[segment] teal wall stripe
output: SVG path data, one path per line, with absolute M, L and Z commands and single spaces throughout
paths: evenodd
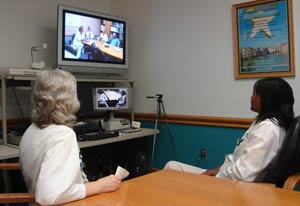
M 216 167 L 223 163 L 225 155 L 232 152 L 236 144 L 236 142 L 244 133 L 247 129 L 223 127 L 206 126 L 179 124 L 169 124 L 174 143 L 178 161 L 204 168 L 211 169 Z M 158 128 L 161 133 L 157 135 L 156 140 L 155 154 L 151 166 L 154 168 L 162 169 L 167 161 L 174 160 L 174 157 L 167 128 L 165 123 L 159 123 Z M 198 159 L 201 148 L 206 148 L 207 152 L 207 157 L 199 161 Z M 154 122 L 142 122 L 142 127 L 149 128 L 154 128 Z M 152 149 L 152 137 L 149 141 L 150 149 Z

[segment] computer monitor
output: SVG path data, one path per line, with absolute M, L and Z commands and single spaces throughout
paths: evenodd
M 103 110 L 108 111 L 124 109 L 128 109 L 128 88 L 94 88 L 93 91 L 93 106 L 95 111 Z

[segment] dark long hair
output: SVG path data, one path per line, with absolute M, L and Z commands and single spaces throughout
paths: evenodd
M 284 79 L 277 77 L 271 77 L 269 78 L 264 78 L 257 81 L 254 86 L 255 93 L 260 96 L 261 104 L 261 108 L 259 113 L 256 118 L 256 122 L 259 122 L 270 118 L 270 119 L 274 118 L 277 119 L 279 126 L 283 127 L 287 129 L 289 125 L 294 118 L 294 112 L 293 108 L 294 102 L 294 98 L 292 89 L 288 83 Z

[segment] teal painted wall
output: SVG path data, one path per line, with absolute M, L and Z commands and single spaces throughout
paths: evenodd
M 169 124 L 169 126 L 173 140 L 178 161 L 197 166 L 204 168 L 211 169 L 216 167 L 223 163 L 225 155 L 232 152 L 238 139 L 243 135 L 246 129 L 222 127 L 192 125 L 176 124 Z M 151 166 L 154 168 L 163 168 L 166 162 L 170 160 L 174 160 L 171 143 L 168 133 L 167 125 L 164 123 L 158 123 L 158 129 L 160 130 L 160 134 L 156 136 L 155 154 Z M 206 148 L 207 152 L 206 158 L 198 161 L 201 148 Z M 150 128 L 154 128 L 154 122 L 142 122 L 142 127 Z M 148 144 L 152 146 L 152 137 Z

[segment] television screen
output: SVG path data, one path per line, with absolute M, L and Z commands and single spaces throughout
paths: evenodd
M 57 62 L 59 66 L 65 67 L 72 72 L 89 73 L 89 72 L 98 73 L 110 73 L 114 74 L 119 73 L 127 73 L 128 64 L 127 39 L 127 26 L 126 19 L 122 18 L 76 8 L 70 7 L 63 5 L 58 5 L 58 29 Z
M 124 109 L 128 109 L 128 88 L 96 88 L 94 89 L 93 102 L 94 110 L 111 110 Z

